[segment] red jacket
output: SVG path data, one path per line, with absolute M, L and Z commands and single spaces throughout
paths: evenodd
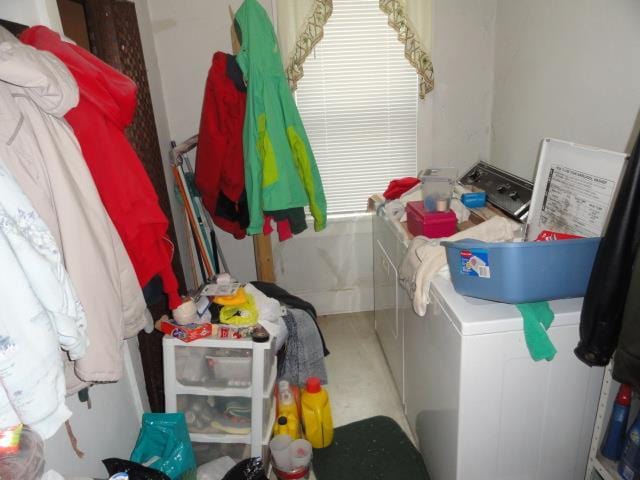
M 124 128 L 131 123 L 135 112 L 137 87 L 133 81 L 82 48 L 63 41 L 58 34 L 41 25 L 26 30 L 19 36 L 22 42 L 54 54 L 67 66 L 78 84 L 80 95 L 79 105 L 68 112 L 65 118 L 72 127 L 81 147 L 84 157 L 105 207 L 123 242 L 135 269 L 140 285 L 145 286 L 157 273 L 162 277 L 164 291 L 168 294 L 170 308 L 175 308 L 182 302 L 178 293 L 178 283 L 171 266 L 173 246 L 167 236 L 168 222 L 158 203 L 157 195 L 140 160 L 124 135 Z
M 239 239 L 245 236 L 249 220 L 244 178 L 243 141 L 242 137 L 246 100 L 246 88 L 244 84 L 242 73 L 233 56 L 220 52 L 215 52 L 206 82 L 198 141 L 195 172 L 195 183 L 202 196 L 204 205 L 210 213 L 215 224 Z

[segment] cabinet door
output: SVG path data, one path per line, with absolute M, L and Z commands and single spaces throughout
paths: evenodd
M 385 220 L 374 214 L 373 219 L 373 269 L 374 291 L 374 326 L 379 335 L 388 330 L 388 324 L 387 320 L 394 308 L 395 301 L 392 282 L 389 277 L 391 269 L 388 259 L 381 247 L 381 240 L 387 227 Z
M 376 330 L 393 378 L 402 402 L 404 402 L 403 395 L 403 344 L 404 340 L 400 325 L 400 319 L 398 313 L 398 288 L 397 271 L 386 251 L 379 242 L 376 242 L 374 259 L 375 263 L 374 267 L 375 283 L 375 308 Z
M 406 406 L 407 418 L 429 470 L 432 479 L 452 480 L 457 478 L 456 473 L 458 419 L 459 417 L 458 404 L 460 392 L 460 366 L 461 338 L 436 297 L 431 297 L 425 316 L 418 316 L 412 308 L 407 298 L 401 301 L 405 332 L 406 398 Z M 402 294 L 407 295 L 403 289 Z
M 396 283 L 397 276 L 395 268 L 386 252 L 379 242 L 375 240 L 374 245 L 374 305 L 376 329 L 379 335 L 390 336 L 394 338 L 398 337 L 397 321 L 396 288 Z

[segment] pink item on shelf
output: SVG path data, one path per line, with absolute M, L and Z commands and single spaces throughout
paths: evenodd
M 451 210 L 444 212 L 427 212 L 422 201 L 416 201 L 412 202 L 408 202 L 406 207 L 407 219 L 407 226 L 410 233 L 415 236 L 425 236 L 431 238 L 441 238 L 448 237 L 456 233 L 457 219 L 455 213 Z

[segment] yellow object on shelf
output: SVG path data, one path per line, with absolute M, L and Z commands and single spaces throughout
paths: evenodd
M 245 303 L 238 305 L 227 305 L 222 308 L 219 315 L 220 323 L 229 325 L 242 326 L 249 326 L 257 324 L 259 313 L 254 300 L 250 294 L 246 294 L 246 299 Z
M 217 296 L 213 298 L 213 302 L 222 306 L 241 305 L 247 302 L 247 297 L 243 287 L 240 287 L 234 295 L 222 296 Z
M 302 414 L 302 419 L 306 438 L 314 448 L 323 448 L 328 446 L 332 443 L 334 434 L 331 411 L 328 394 L 321 386 L 319 377 L 308 377 L 306 387 L 301 394 Z

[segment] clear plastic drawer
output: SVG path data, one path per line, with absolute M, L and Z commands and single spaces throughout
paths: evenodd
M 194 434 L 229 435 L 247 436 L 251 433 L 252 399 L 247 397 L 193 395 L 180 393 L 177 397 L 177 410 L 184 412 L 189 432 Z M 272 411 L 273 400 L 270 396 L 262 400 L 263 404 L 262 421 L 264 432 L 269 428 Z
M 184 386 L 200 386 L 216 388 L 223 388 L 234 387 L 239 388 L 251 386 L 252 349 L 234 349 L 194 347 L 188 346 L 175 346 L 175 356 L 176 380 Z
M 177 382 L 184 386 L 194 386 L 212 388 L 245 388 L 251 386 L 252 370 L 252 349 L 199 347 L 189 346 L 175 346 L 175 369 Z M 267 389 L 272 375 L 272 369 L 275 358 L 270 350 L 258 351 L 258 355 L 264 355 L 264 385 Z

